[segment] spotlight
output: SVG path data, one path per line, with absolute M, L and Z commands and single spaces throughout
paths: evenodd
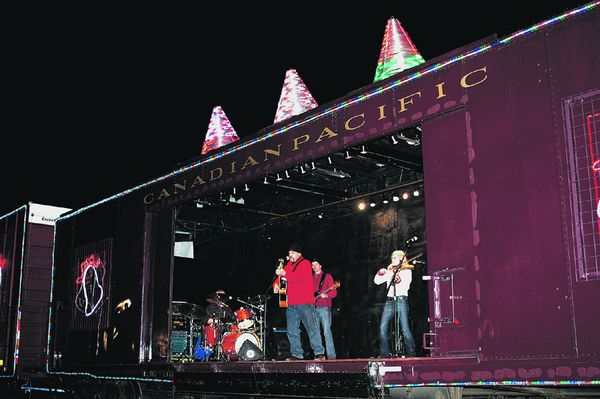
M 400 198 L 399 197 L 398 195 L 393 195 L 392 199 L 394 202 L 398 202 Z
M 357 206 L 359 210 L 363 210 L 366 209 L 366 203 L 361 201 L 362 202 L 359 202 Z
M 244 191 L 249 191 L 250 190 L 248 184 L 244 184 Z
M 346 150 L 345 153 L 345 159 L 350 159 L 351 157 L 348 150 Z
M 301 165 L 300 168 L 300 172 L 301 174 L 305 174 L 306 172 L 306 170 L 305 170 L 303 165 Z
M 365 154 L 367 153 L 364 145 L 362 145 L 361 148 L 360 154 Z
M 323 213 L 322 212 L 318 214 L 318 218 L 321 219 L 323 218 Z
M 415 127 L 417 128 L 416 129 L 420 132 L 422 131 L 422 127 L 419 125 Z
M 371 207 L 375 207 L 376 205 L 376 203 L 374 202 L 370 202 L 369 206 Z
M 388 199 L 384 199 L 382 202 L 384 203 L 382 204 L 388 204 L 389 202 L 389 200 Z
M 267 177 L 265 176 L 263 183 L 264 184 L 269 184 Z
M 332 165 L 332 160 L 330 156 L 327 156 L 327 160 L 329 165 Z
M 402 197 L 405 201 L 406 200 L 409 198 L 409 194 L 406 192 L 405 191 L 402 195 Z
M 418 197 L 420 195 L 420 191 L 417 189 L 413 192 L 413 196 Z
M 390 137 L 393 145 L 397 145 L 398 143 L 398 141 L 394 135 L 390 136 Z
M 279 174 L 278 172 L 276 175 L 276 181 L 281 181 L 282 179 L 282 178 Z

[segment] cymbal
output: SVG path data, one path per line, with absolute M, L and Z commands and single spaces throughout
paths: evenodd
M 229 308 L 229 306 L 225 303 L 217 299 L 207 298 L 207 302 L 212 303 L 210 304 L 215 304 L 223 308 Z
M 229 297 L 225 295 L 225 291 L 223 290 L 217 290 L 216 292 L 212 293 L 207 296 L 206 301 L 209 303 L 218 305 L 224 308 L 229 306 L 225 303 L 229 300 Z
M 179 304 L 179 313 L 187 317 L 194 318 L 201 318 L 205 313 L 205 309 L 198 305 L 194 303 L 183 303 Z
M 266 302 L 267 300 L 267 295 L 261 294 L 259 294 L 249 299 L 248 302 L 252 303 L 253 304 L 261 304 Z

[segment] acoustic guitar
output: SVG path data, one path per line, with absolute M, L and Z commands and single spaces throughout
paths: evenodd
M 324 291 L 320 293 L 318 292 L 315 293 L 315 302 L 321 294 L 326 294 L 331 291 L 340 287 L 341 286 L 341 282 L 339 281 L 335 281 L 335 282 L 332 286 L 328 288 Z
M 287 295 L 287 281 L 284 276 L 279 279 L 279 287 L 278 291 L 279 301 L 279 307 L 282 308 L 287 308 L 288 306 Z M 283 268 L 284 264 L 284 260 L 282 259 L 278 259 L 277 271 Z

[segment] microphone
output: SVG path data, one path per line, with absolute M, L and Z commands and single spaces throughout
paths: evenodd
M 413 237 L 407 240 L 406 243 L 414 242 L 418 240 L 418 237 L 417 236 L 413 236 Z

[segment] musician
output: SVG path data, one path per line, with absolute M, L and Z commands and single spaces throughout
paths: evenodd
M 389 328 L 394 319 L 394 311 L 397 311 L 404 341 L 405 350 L 405 354 L 410 357 L 416 357 L 414 340 L 410 329 L 408 317 L 409 312 L 408 297 L 408 293 L 412 279 L 412 266 L 407 262 L 405 252 L 400 250 L 394 250 L 391 256 L 391 264 L 386 268 L 381 268 L 374 277 L 374 282 L 378 285 L 386 283 L 387 291 L 387 299 L 381 316 L 379 338 L 380 357 L 386 358 L 392 356 L 388 334 Z M 396 280 L 392 285 L 392 279 Z
M 322 329 L 325 340 L 325 344 L 327 359 L 331 360 L 336 359 L 336 355 L 331 328 L 332 319 L 331 314 L 332 299 L 337 296 L 337 291 L 334 286 L 334 280 L 330 273 L 323 273 L 322 266 L 319 261 L 313 259 L 312 264 L 314 289 L 316 297 L 317 327 L 320 337 Z
M 301 321 L 309 335 L 310 345 L 317 360 L 325 360 L 324 350 L 319 332 L 316 323 L 316 316 L 314 292 L 311 265 L 309 261 L 302 256 L 302 249 L 299 244 L 295 243 L 290 245 L 288 254 L 289 256 L 289 261 L 283 268 L 276 271 L 278 277 L 273 284 L 274 293 L 278 292 L 281 278 L 287 279 L 287 296 L 288 304 L 286 311 L 287 336 L 290 343 L 290 349 L 292 357 L 286 360 L 303 360 L 303 350 L 301 345 L 300 328 Z

